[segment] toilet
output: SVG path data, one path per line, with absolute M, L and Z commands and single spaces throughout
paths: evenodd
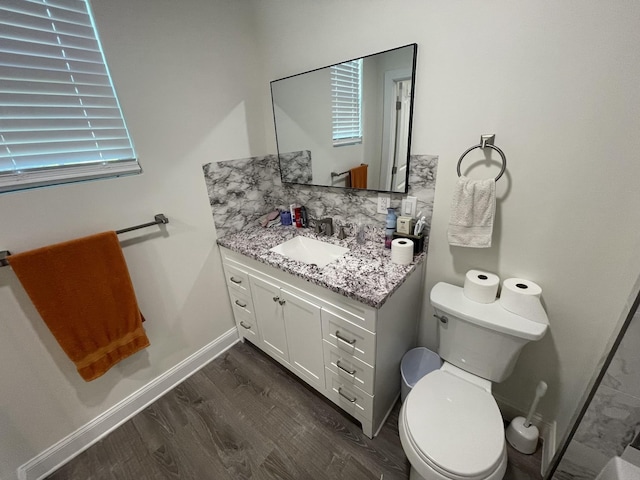
M 430 300 L 439 321 L 439 354 L 444 362 L 441 368 L 428 374 L 416 383 L 403 404 L 399 418 L 399 433 L 403 449 L 411 465 L 410 480 L 501 480 L 508 466 L 503 421 L 498 406 L 491 392 L 492 382 L 501 382 L 511 374 L 523 345 L 541 339 L 548 328 L 548 318 L 528 319 L 505 310 L 498 301 L 488 304 L 474 302 L 465 296 L 461 287 L 440 282 L 431 289 Z

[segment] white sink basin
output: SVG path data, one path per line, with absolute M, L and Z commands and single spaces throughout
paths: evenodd
M 595 480 L 638 480 L 640 477 L 640 467 L 634 465 L 625 460 L 620 457 L 614 457 L 610 459 Z
M 303 262 L 309 264 L 314 264 L 319 267 L 323 267 L 341 257 L 350 250 L 347 248 L 302 236 L 297 236 L 272 248 L 270 251 L 280 254 L 291 259 Z

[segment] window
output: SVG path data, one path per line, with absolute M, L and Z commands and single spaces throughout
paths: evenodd
M 137 173 L 141 171 L 112 83 L 97 34 L 88 0 L 3 0 L 0 4 L 0 193 L 40 186 Z
M 334 146 L 348 145 L 362 142 L 362 103 L 361 99 L 362 81 L 362 59 L 355 60 L 332 66 L 331 71 L 332 95 L 333 141 Z

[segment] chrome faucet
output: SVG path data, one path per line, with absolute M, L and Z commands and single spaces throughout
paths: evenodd
M 315 233 L 319 235 L 332 236 L 333 234 L 333 223 L 332 218 L 328 217 L 321 219 L 314 219 Z

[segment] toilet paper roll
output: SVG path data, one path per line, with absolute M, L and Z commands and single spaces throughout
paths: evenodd
M 397 238 L 392 241 L 391 248 L 391 261 L 396 264 L 403 265 L 407 265 L 411 263 L 413 259 L 413 254 L 414 248 L 412 240 L 404 238 Z
M 526 279 L 516 278 L 508 278 L 503 283 L 499 302 L 503 308 L 515 314 L 536 322 L 547 323 L 547 317 L 540 299 L 542 291 L 541 287 L 535 283 Z
M 466 273 L 463 291 L 464 295 L 471 300 L 480 303 L 488 304 L 494 302 L 496 299 L 498 288 L 500 284 L 500 280 L 498 276 L 491 273 L 478 270 L 470 270 Z

